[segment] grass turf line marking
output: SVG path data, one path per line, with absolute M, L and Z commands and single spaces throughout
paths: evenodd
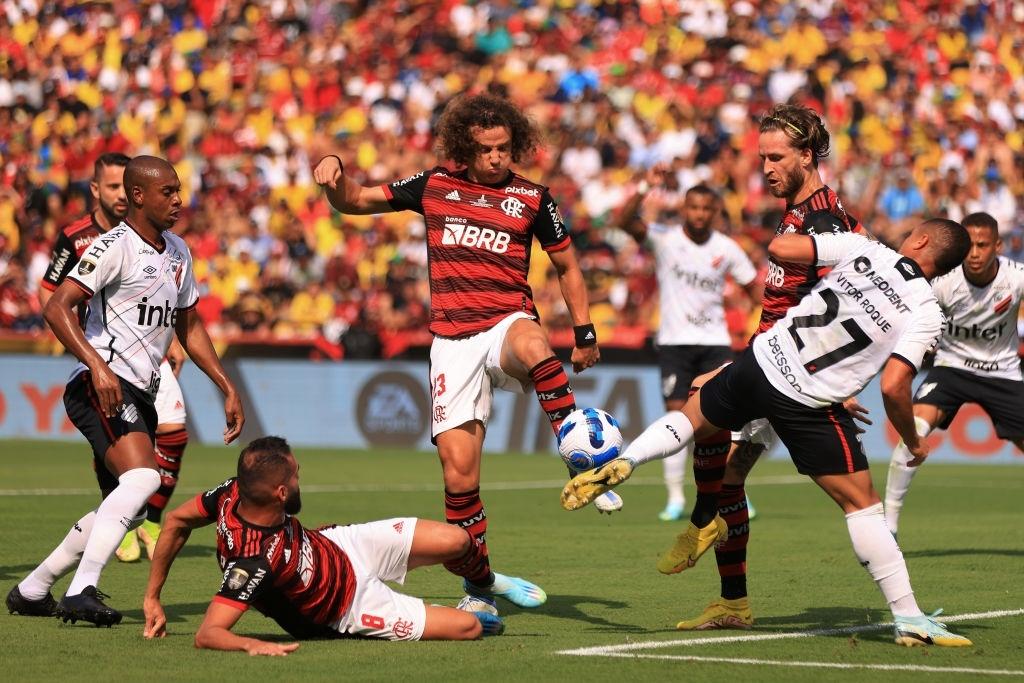
M 672 647 L 683 647 L 712 644 L 777 640 L 803 638 L 819 636 L 839 635 L 887 629 L 894 625 L 890 622 L 880 623 L 840 628 L 732 636 L 693 638 L 662 641 L 647 641 L 606 646 L 599 646 L 558 651 L 554 654 L 581 656 L 619 656 L 630 651 Z M 962 621 L 979 620 L 1024 615 L 1024 609 L 1014 609 L 946 616 L 938 618 L 943 623 L 953 623 Z
M 302 492 L 314 494 L 323 493 L 366 493 L 389 492 L 435 492 L 441 490 L 440 482 L 432 483 L 387 484 L 350 484 L 302 485 Z M 552 488 L 560 490 L 566 482 L 563 478 L 556 480 L 491 482 L 482 484 L 483 491 L 512 491 L 546 489 Z M 97 488 L 52 488 L 0 489 L 0 497 L 27 496 L 60 496 L 89 495 L 97 493 Z M 778 476 L 752 477 L 747 482 L 752 485 L 789 485 L 811 482 L 808 478 L 801 475 L 782 475 Z M 663 486 L 663 479 L 651 477 L 646 478 L 631 478 L 629 486 Z
M 860 669 L 889 671 L 893 670 L 915 672 L 953 673 L 1012 676 L 1024 676 L 1024 670 L 985 669 L 957 667 L 942 667 L 922 665 L 892 664 L 859 664 L 824 662 L 771 660 L 741 658 L 672 655 L 656 655 L 613 653 L 604 656 L 616 658 L 668 660 L 679 661 L 780 666 L 804 668 Z

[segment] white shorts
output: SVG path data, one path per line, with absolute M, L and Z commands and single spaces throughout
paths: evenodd
M 772 450 L 778 439 L 777 435 L 774 429 L 766 418 L 760 418 L 747 423 L 739 432 L 732 432 L 732 442 L 743 441 L 763 446 L 767 454 Z
M 466 338 L 454 339 L 435 337 L 430 350 L 430 369 L 432 437 L 471 421 L 478 420 L 486 427 L 492 408 L 492 393 L 495 388 L 518 393 L 526 393 L 532 386 L 508 375 L 500 368 L 501 350 L 509 327 L 518 319 L 536 319 L 520 311 L 509 315 L 491 329 Z
M 169 362 L 165 358 L 160 365 L 160 382 L 155 402 L 159 425 L 168 424 L 186 424 L 186 413 L 183 395 L 177 378 L 172 370 Z
M 417 519 L 409 517 L 384 520 L 361 524 L 332 527 L 319 532 L 336 544 L 348 557 L 352 565 L 356 586 L 352 602 L 346 614 L 330 627 L 342 633 L 391 640 L 419 640 L 423 634 L 426 618 L 425 603 L 420 599 L 402 594 L 390 588 L 384 581 L 404 583 Z

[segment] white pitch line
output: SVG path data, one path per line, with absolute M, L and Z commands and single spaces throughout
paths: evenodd
M 840 628 L 774 633 L 768 633 L 734 636 L 693 638 L 662 641 L 647 641 L 606 646 L 599 646 L 558 651 L 554 654 L 578 656 L 617 656 L 621 653 L 643 650 L 671 647 L 690 647 L 700 645 L 805 638 L 819 636 L 838 635 L 877 630 L 882 630 L 892 627 L 892 623 L 888 622 Z M 939 619 L 944 623 L 951 623 L 1023 615 L 1024 609 L 1014 609 L 944 616 Z
M 319 494 L 324 493 L 367 493 L 390 492 L 436 492 L 441 490 L 439 482 L 426 483 L 388 484 L 348 484 L 302 485 L 303 493 Z M 503 481 L 484 483 L 481 488 L 486 491 L 511 491 L 549 489 L 560 490 L 566 479 L 552 480 L 522 481 Z M 63 496 L 84 495 L 98 493 L 97 488 L 32 488 L 28 489 L 0 489 L 0 497 L 25 496 Z M 809 479 L 801 475 L 782 475 L 778 476 L 753 477 L 748 481 L 748 485 L 758 486 L 767 485 L 788 485 L 806 483 Z M 632 478 L 629 483 L 630 487 L 642 486 L 663 486 L 663 479 L 651 477 Z
M 977 668 L 952 667 L 900 664 L 861 664 L 826 662 L 770 660 L 760 659 L 671 655 L 652 655 L 619 653 L 606 656 L 617 658 L 651 659 L 698 662 L 762 665 L 807 668 L 850 669 L 860 669 L 889 671 L 894 670 L 916 672 L 953 673 L 1012 676 L 1024 676 L 1024 670 L 981 669 Z

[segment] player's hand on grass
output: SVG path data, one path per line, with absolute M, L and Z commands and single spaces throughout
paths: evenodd
M 229 444 L 238 438 L 244 425 L 245 419 L 241 401 L 236 392 L 232 391 L 225 398 L 224 411 L 225 409 L 226 426 L 223 435 L 225 445 Z
M 906 446 L 909 452 L 914 457 L 906 463 L 908 467 L 916 467 L 922 464 L 929 454 L 931 449 L 925 439 L 918 439 L 914 445 L 907 443 Z
M 96 368 L 90 368 L 91 380 L 102 412 L 105 417 L 114 417 L 122 404 L 123 400 L 120 384 L 117 378 L 105 363 L 98 363 Z
M 600 352 L 597 345 L 585 347 L 584 348 L 576 347 L 572 350 L 571 361 L 574 372 L 578 373 L 597 364 L 600 359 Z
M 870 413 L 870 410 L 860 404 L 855 397 L 851 397 L 843 402 L 843 406 L 855 420 L 867 425 L 872 425 L 873 423 L 871 419 L 866 416 Z M 866 430 L 855 423 L 854 425 L 859 433 L 864 433 Z
M 299 648 L 299 643 L 275 643 L 255 640 L 246 649 L 250 656 L 286 656 Z
M 143 636 L 147 639 L 158 638 L 162 638 L 166 636 L 166 615 L 158 599 L 148 598 L 144 598 L 143 606 L 145 621 Z
M 313 176 L 316 183 L 321 186 L 328 186 L 333 189 L 337 189 L 338 182 L 343 178 L 343 168 L 340 159 L 336 156 L 327 156 L 322 159 L 314 169 Z

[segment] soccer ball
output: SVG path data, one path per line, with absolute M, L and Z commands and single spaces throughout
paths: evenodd
M 619 456 L 623 440 L 618 423 L 612 415 L 594 407 L 574 410 L 563 422 L 558 433 L 558 448 L 561 458 L 572 471 L 577 473 L 600 467 Z

